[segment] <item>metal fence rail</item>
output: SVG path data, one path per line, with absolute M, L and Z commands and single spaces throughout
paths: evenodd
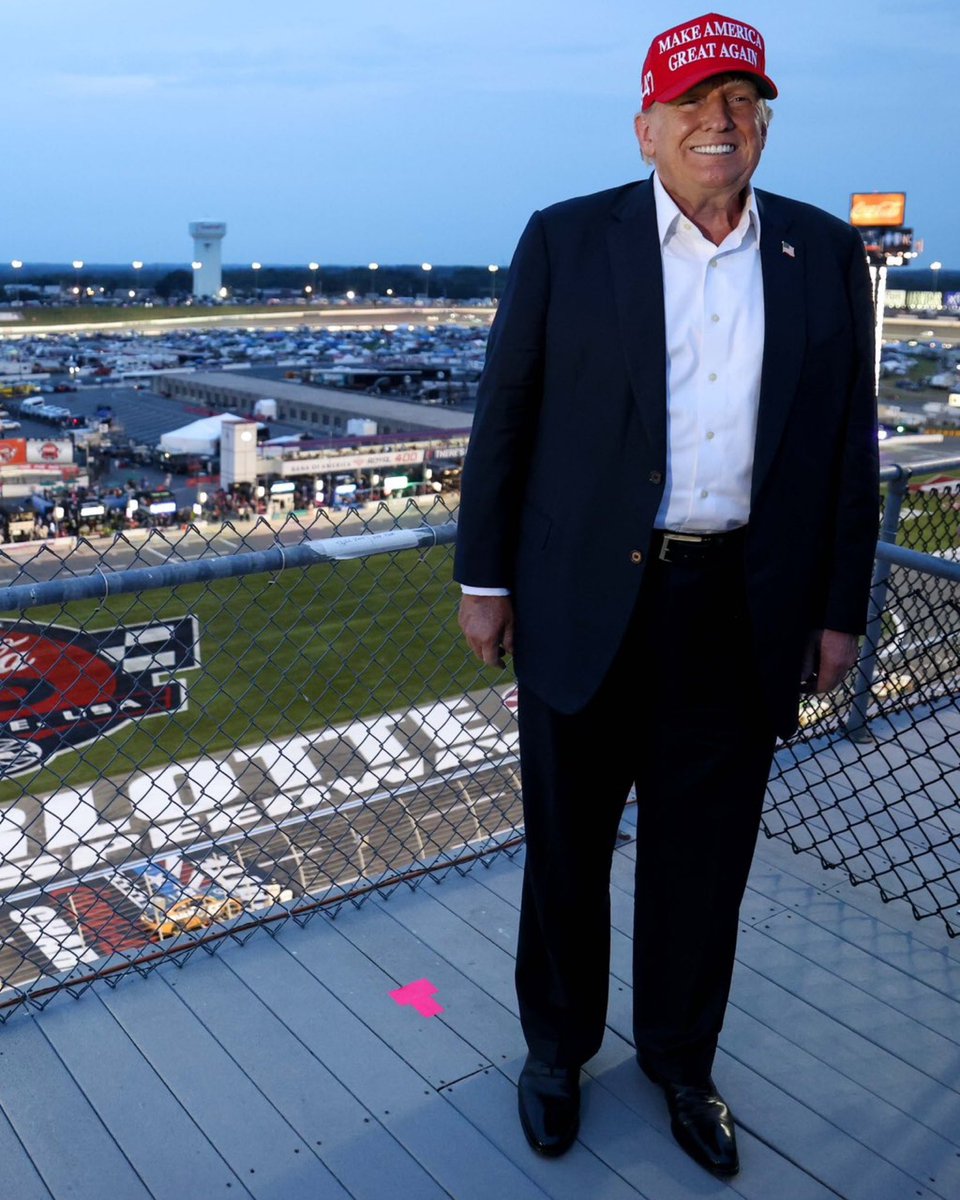
M 49 543 L 0 551 L 0 1016 L 25 1001 L 37 1005 L 62 988 L 74 992 L 173 955 L 178 961 L 225 936 L 242 939 L 258 926 L 359 902 L 370 890 L 466 867 L 522 840 L 514 687 L 481 672 L 459 640 L 450 575 L 455 509 L 438 496 L 346 513 L 301 514 L 286 521 L 151 531 L 105 543 Z M 960 627 L 956 597 L 958 504 L 954 492 L 910 492 L 907 472 L 889 478 L 886 533 L 925 553 L 884 545 L 879 553 L 872 638 L 862 675 L 849 691 L 806 705 L 802 734 L 777 756 L 765 829 L 910 902 L 919 916 L 937 911 L 955 931 L 959 899 L 951 792 L 956 771 L 948 716 L 957 709 Z M 863 766 L 878 749 L 925 763 L 912 792 L 865 799 L 874 779 Z M 836 771 L 815 770 L 834 755 Z
M 95 978 L 151 968 L 161 955 L 185 956 L 220 936 L 243 937 L 256 925 L 358 900 L 372 888 L 467 864 L 493 851 L 518 845 L 520 816 L 512 686 L 490 687 L 457 637 L 450 573 L 451 511 L 438 499 L 380 506 L 364 515 L 335 514 L 212 530 L 153 531 L 146 539 L 36 549 L 0 595 L 0 723 L 0 1014 L 26 999 L 38 1005 L 54 990 L 82 991 Z
M 939 915 L 951 936 L 960 936 L 960 640 L 960 556 L 954 548 L 931 555 L 883 541 L 878 545 L 870 627 L 856 681 L 829 696 L 804 702 L 804 733 L 777 754 L 764 815 L 765 833 L 788 838 L 794 849 L 815 852 L 825 867 L 841 868 L 854 883 L 868 882 L 878 887 L 883 899 L 908 901 L 916 919 Z M 944 498 L 951 512 L 958 499 L 953 489 Z

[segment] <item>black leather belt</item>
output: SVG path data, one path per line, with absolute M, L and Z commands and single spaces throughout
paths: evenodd
M 741 546 L 745 535 L 745 527 L 739 527 L 732 530 L 714 533 L 676 532 L 655 529 L 650 551 L 661 561 L 667 563 L 708 564 L 718 560 Z

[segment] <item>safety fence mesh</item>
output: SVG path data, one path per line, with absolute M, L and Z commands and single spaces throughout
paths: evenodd
M 951 937 L 960 934 L 960 739 L 960 563 L 953 554 L 907 566 L 890 563 L 872 680 L 852 680 L 826 697 L 805 698 L 801 706 L 802 733 L 776 754 L 763 823 L 766 834 L 786 837 L 795 849 L 815 851 L 825 867 L 841 867 L 852 881 L 876 884 L 885 900 L 906 900 L 917 918 L 940 915 Z M 858 699 L 868 718 L 862 724 L 855 716 Z
M 32 543 L 0 551 L 0 1019 L 26 1000 L 37 1007 L 63 988 L 75 993 L 173 956 L 178 962 L 226 937 L 244 940 L 256 927 L 360 902 L 372 889 L 435 878 L 520 846 L 522 832 L 514 686 L 479 669 L 459 638 L 451 563 L 456 497 L 447 494 L 337 513 L 324 510 L 285 519 L 138 531 L 109 541 Z M 929 553 L 918 566 L 893 564 L 879 589 L 876 657 L 869 677 L 805 706 L 799 737 L 778 751 L 764 829 L 912 904 L 916 915 L 941 914 L 952 933 L 960 930 L 960 857 L 954 839 L 960 621 L 948 541 L 956 546 L 955 498 L 923 499 L 907 506 L 901 528 Z M 855 742 L 843 734 L 852 711 L 864 716 Z
M 0 742 L 0 1007 L 27 997 L 40 1004 L 52 989 L 83 990 L 92 980 L 130 969 L 149 970 L 160 954 L 186 955 L 218 935 L 242 938 L 257 924 L 358 900 L 371 888 L 470 863 L 493 850 L 517 846 L 521 826 L 513 685 L 489 686 L 458 636 L 449 544 L 385 554 L 381 543 L 414 528 L 452 543 L 451 510 L 439 498 L 380 505 L 362 516 L 337 514 L 219 528 L 157 531 L 104 546 L 33 547 L 21 562 L 5 561 L 12 586 L 0 592 L 2 699 Z M 109 595 L 9 610 L 10 596 L 102 587 L 106 577 Z M 224 574 L 282 546 L 280 569 L 236 576 Z M 321 561 L 314 554 L 353 546 L 364 534 L 363 556 Z M 210 573 L 203 582 L 155 586 L 178 572 Z M 143 577 L 143 589 L 117 595 L 115 581 Z

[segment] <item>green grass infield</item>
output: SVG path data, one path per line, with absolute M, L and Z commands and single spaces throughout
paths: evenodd
M 193 614 L 199 622 L 200 667 L 178 675 L 186 685 L 188 701 L 185 711 L 138 720 L 81 748 L 63 752 L 42 769 L 0 783 L 0 802 L 51 793 L 66 785 L 78 787 L 104 776 L 122 777 L 155 765 L 184 762 L 302 732 L 314 732 L 358 718 L 409 708 L 497 682 L 495 674 L 481 671 L 463 644 L 456 623 L 458 590 L 451 580 L 451 548 L 440 547 L 422 554 L 407 552 L 182 587 L 28 610 L 22 618 L 33 624 L 67 626 L 90 632 Z

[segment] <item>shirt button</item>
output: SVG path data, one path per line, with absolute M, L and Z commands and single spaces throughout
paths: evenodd
M 715 323 L 719 322 L 720 319 L 719 314 L 714 313 L 711 317 L 711 321 Z
M 711 268 L 717 268 L 718 266 L 718 261 L 715 259 L 711 260 L 709 264 Z
M 643 556 L 641 551 L 637 550 L 633 550 L 630 554 L 630 561 L 634 564 L 638 564 L 642 562 Z
M 708 376 L 709 381 L 713 382 L 717 380 L 717 375 L 715 372 L 711 372 Z
M 706 499 L 709 495 L 708 489 L 701 489 L 700 493 L 700 497 Z
M 715 435 L 714 431 L 707 431 L 706 436 L 707 440 L 711 440 L 714 439 Z

